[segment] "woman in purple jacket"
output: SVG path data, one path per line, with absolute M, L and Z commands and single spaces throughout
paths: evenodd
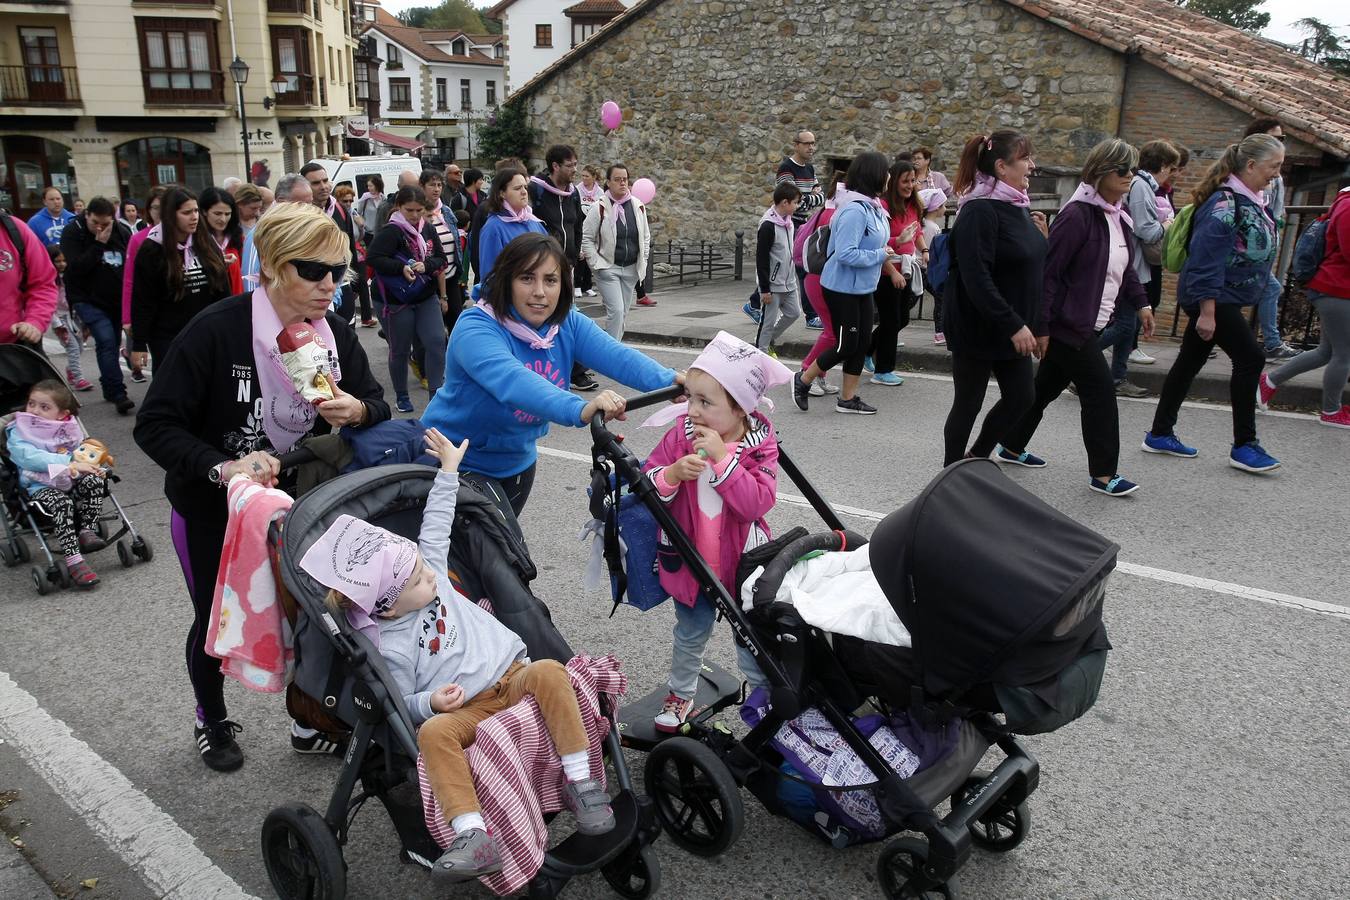
M 1080 398 L 1082 432 L 1089 463 L 1090 489 L 1114 498 L 1131 494 L 1139 487 L 1116 473 L 1119 451 L 1118 411 L 1111 370 L 1098 346 L 1098 338 L 1122 303 L 1139 311 L 1146 337 L 1153 333 L 1153 313 L 1132 262 L 1138 250 L 1123 203 L 1138 164 L 1138 151 L 1119 138 L 1101 142 L 1091 150 L 1083 166 L 1080 187 L 1056 217 L 1050 230 L 1041 309 L 1035 331 L 1040 365 L 1036 376 L 1034 404 L 1003 438 L 994 458 L 1003 463 L 1039 468 L 1048 463 L 1025 450 L 1047 407 L 1073 382 Z

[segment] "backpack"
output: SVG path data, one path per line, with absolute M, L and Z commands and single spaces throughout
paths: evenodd
M 829 248 L 833 218 L 831 223 L 815 228 L 806 239 L 802 255 L 805 270 L 807 274 L 821 275 L 825 265 L 831 254 Z M 868 224 L 864 229 L 863 235 L 866 236 L 870 227 L 870 219 Z M 839 207 L 835 213 L 836 217 L 841 213 L 844 207 Z
M 1325 258 L 1326 252 L 1326 234 L 1333 213 L 1346 194 L 1342 193 L 1338 195 L 1328 211 L 1315 219 L 1303 232 L 1296 243 L 1291 262 L 1290 271 L 1296 282 L 1304 285 L 1315 277 Z
M 1180 273 L 1187 260 L 1196 210 L 1194 203 L 1188 204 L 1178 211 L 1173 222 L 1168 228 L 1162 242 L 1162 265 L 1167 271 L 1175 274 Z M 1231 189 L 1221 186 L 1217 190 L 1232 193 Z
M 23 284 L 26 277 L 25 244 L 18 226 L 12 216 L 6 210 L 0 210 L 0 224 L 10 239 L 15 248 L 19 274 L 19 283 Z
M 950 273 L 951 263 L 951 251 L 949 237 L 949 232 L 942 232 L 935 237 L 929 246 L 929 261 L 926 273 L 926 281 L 928 290 L 936 297 L 941 297 Z

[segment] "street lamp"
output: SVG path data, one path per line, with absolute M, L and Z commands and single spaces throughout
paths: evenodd
M 245 168 L 245 181 L 252 184 L 251 156 L 249 146 L 249 132 L 243 95 L 243 87 L 247 80 L 249 73 L 249 66 L 237 54 L 228 68 L 235 83 L 241 123 Z

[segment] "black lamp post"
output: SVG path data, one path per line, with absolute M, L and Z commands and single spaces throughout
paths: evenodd
M 245 180 L 248 184 L 252 182 L 251 156 L 249 146 L 249 132 L 243 95 L 243 87 L 247 80 L 249 72 L 249 66 L 240 57 L 236 56 L 228 68 L 235 83 L 241 123 L 245 168 Z

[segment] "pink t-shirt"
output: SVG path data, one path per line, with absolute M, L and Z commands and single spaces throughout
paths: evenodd
M 1116 219 L 1103 211 L 1102 214 L 1106 219 L 1108 225 L 1110 250 L 1101 303 L 1094 330 L 1100 331 L 1106 327 L 1114 311 L 1120 291 L 1129 257 L 1125 235 Z

